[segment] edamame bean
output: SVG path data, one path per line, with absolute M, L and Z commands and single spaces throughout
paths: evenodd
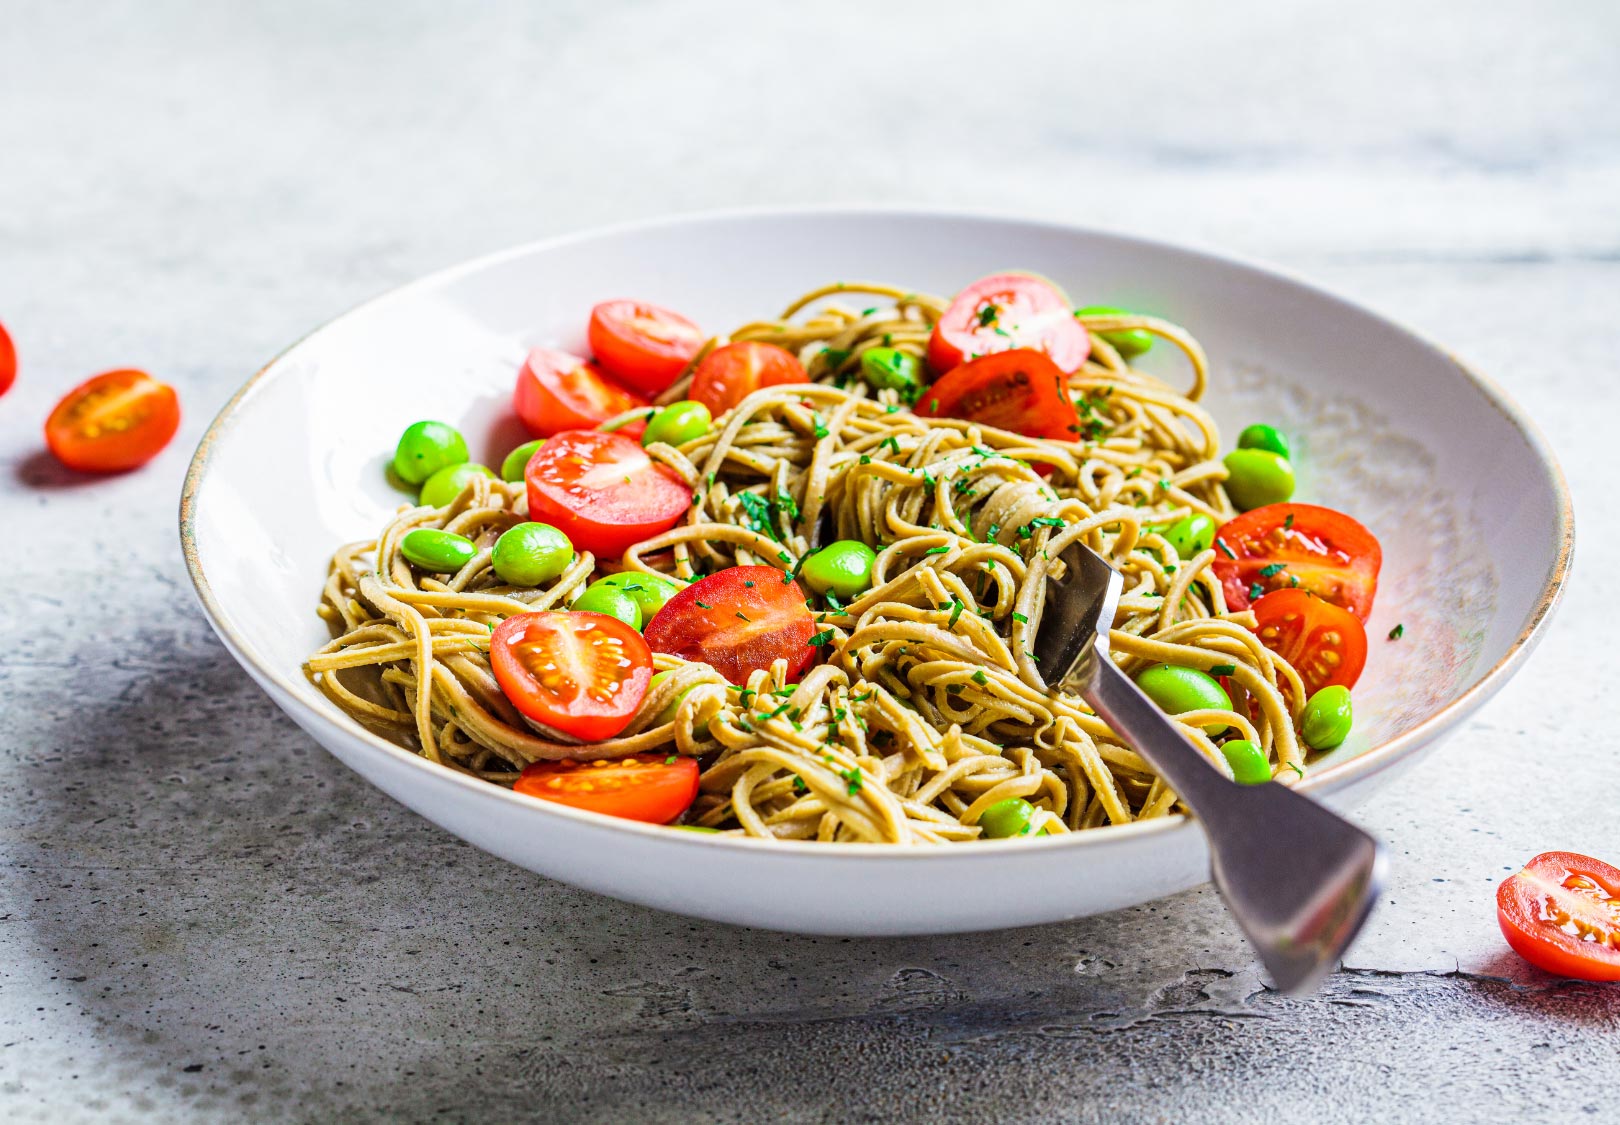
M 1200 710 L 1231 710 L 1231 699 L 1214 678 L 1201 670 L 1162 663 L 1148 667 L 1136 675 L 1136 683 L 1164 712 L 1174 715 Z M 1228 723 L 1210 723 L 1203 728 L 1206 734 L 1217 736 L 1227 731 Z
M 598 581 L 592 584 L 575 599 L 570 608 L 578 612 L 595 612 L 616 618 L 639 631 L 643 625 L 640 607 L 631 595 L 619 587 Z
M 436 573 L 453 573 L 458 571 L 477 554 L 476 545 L 469 539 L 460 535 L 437 529 L 418 528 L 407 533 L 401 540 L 400 551 L 407 561 L 421 569 Z
M 1349 690 L 1339 684 L 1318 689 L 1308 700 L 1301 719 L 1301 737 L 1308 747 L 1317 750 L 1331 749 L 1342 744 L 1350 732 L 1353 723 L 1352 702 Z
M 684 584 L 664 576 L 634 571 L 623 571 L 602 578 L 592 585 L 611 585 L 621 589 L 633 598 L 641 612 L 643 622 L 650 621 L 674 595 L 684 588 Z
M 527 463 L 544 442 L 545 439 L 536 439 L 525 443 L 512 450 L 503 461 L 501 469 L 501 478 L 508 482 L 516 482 L 524 480 Z
M 872 548 L 862 542 L 853 540 L 840 540 L 823 548 L 806 558 L 799 574 L 818 593 L 832 593 L 841 599 L 847 600 L 857 597 L 870 587 L 876 555 Z
M 1287 459 L 1271 451 L 1258 449 L 1237 449 L 1223 459 L 1229 475 L 1225 483 L 1226 491 L 1236 507 L 1245 511 L 1288 500 L 1293 494 L 1295 483 L 1292 467 Z
M 412 424 L 404 431 L 398 442 L 393 460 L 393 468 L 400 480 L 408 484 L 420 484 L 441 469 L 467 461 L 469 457 L 468 448 L 464 439 L 456 429 L 442 422 L 426 420 Z
M 1164 534 L 1182 560 L 1186 560 L 1211 547 L 1216 529 L 1214 521 L 1203 513 L 1194 513 L 1172 524 Z
M 462 463 L 443 468 L 435 472 L 423 483 L 418 501 L 424 506 L 442 508 L 452 503 L 472 479 L 478 476 L 494 479 L 495 475 L 488 467 L 474 463 Z
M 1260 422 L 1247 427 L 1238 435 L 1237 446 L 1241 449 L 1257 449 L 1272 452 L 1284 458 L 1291 458 L 1290 446 L 1285 435 L 1274 427 Z
M 1265 753 L 1250 740 L 1236 739 L 1221 744 L 1220 748 L 1233 773 L 1234 780 L 1241 784 L 1257 784 L 1271 781 L 1271 770 Z
M 865 381 L 875 389 L 891 389 L 903 392 L 917 389 L 920 385 L 921 366 L 918 357 L 891 347 L 872 347 L 861 354 L 860 370 Z
M 657 411 L 647 423 L 641 442 L 644 447 L 660 442 L 678 446 L 708 434 L 712 421 L 710 410 L 704 404 L 693 401 L 679 401 L 670 404 Z
M 1153 334 L 1143 329 L 1128 329 L 1098 332 L 1123 358 L 1130 359 L 1149 350 L 1153 343 Z M 1075 314 L 1080 317 L 1123 316 L 1136 315 L 1126 310 L 1115 307 L 1098 305 L 1081 308 Z
M 1031 803 L 1021 798 L 1009 798 L 991 805 L 981 813 L 978 823 L 985 838 L 1007 838 L 1031 834 L 1036 810 Z
M 512 585 L 532 587 L 557 578 L 573 563 L 575 556 L 573 545 L 562 531 L 550 525 L 536 522 L 526 522 L 512 527 L 500 536 L 492 550 L 492 566 L 498 576 Z
M 662 725 L 674 721 L 677 710 L 681 702 L 697 685 L 692 685 L 681 692 L 668 704 L 661 710 L 655 719 L 653 725 Z M 676 673 L 671 670 L 666 670 L 655 673 L 649 682 L 648 693 L 650 694 Z

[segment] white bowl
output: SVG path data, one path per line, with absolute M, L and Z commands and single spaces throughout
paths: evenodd
M 1566 485 L 1541 437 L 1505 395 L 1436 346 L 1358 306 L 1276 272 L 1190 249 L 1067 226 L 940 213 L 818 210 L 718 214 L 608 229 L 517 248 L 438 273 L 365 304 L 310 334 L 258 373 L 225 407 L 199 445 L 181 497 L 181 541 L 202 605 L 227 648 L 284 711 L 332 753 L 395 798 L 461 838 L 528 869 L 615 897 L 701 917 L 799 932 L 872 935 L 953 932 L 1054 921 L 1138 903 L 1204 882 L 1207 858 L 1199 828 L 1180 816 L 1055 838 L 920 848 L 761 842 L 676 832 L 541 803 L 440 768 L 362 729 L 305 680 L 299 666 L 329 636 L 314 612 L 327 560 L 335 545 L 374 534 L 398 502 L 382 471 L 402 427 L 424 416 L 458 423 L 480 457 L 493 463 L 520 439 L 507 408 L 515 370 L 528 345 L 545 342 L 582 349 L 586 314 L 595 301 L 629 295 L 676 308 L 716 331 L 777 311 L 801 291 L 834 279 L 880 280 L 945 294 L 986 273 L 1014 267 L 1052 276 L 1082 303 L 1113 303 L 1177 320 L 1204 342 L 1214 366 L 1207 403 L 1229 437 L 1250 420 L 1274 421 L 1295 437 L 1302 498 L 1349 511 L 1377 533 L 1385 550 L 1368 668 L 1356 691 L 1357 730 L 1347 744 L 1314 766 L 1302 788 L 1342 808 L 1388 780 L 1483 704 L 1522 663 L 1547 621 L 1568 570 L 1574 530 Z M 1174 356 L 1150 353 L 1171 374 Z M 1405 637 L 1383 640 L 1398 621 Z

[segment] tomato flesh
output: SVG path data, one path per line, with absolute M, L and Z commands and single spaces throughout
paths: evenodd
M 1054 286 L 1040 278 L 1024 274 L 998 274 L 978 280 L 957 294 L 937 323 L 928 345 L 929 366 L 943 374 L 974 358 L 1012 350 L 1029 349 L 1045 353 L 1064 374 L 1078 370 L 1090 353 L 1090 338 L 1067 301 Z
M 4 325 L 0 323 L 0 395 L 4 395 L 14 383 L 17 372 L 17 359 L 14 344 Z
M 703 358 L 694 372 L 689 398 L 706 406 L 716 418 L 733 407 L 749 394 L 764 387 L 809 382 L 808 373 L 792 353 L 774 345 L 752 341 L 741 341 L 718 347 Z
M 789 681 L 797 678 L 815 659 L 815 650 L 808 642 L 817 630 L 802 587 L 782 572 L 770 566 L 738 566 L 711 575 L 675 594 L 645 627 L 645 637 L 652 650 L 711 665 L 732 684 L 742 685 L 753 671 L 767 669 L 778 657 L 787 659 Z
M 699 785 L 699 764 L 690 757 L 678 757 L 671 761 L 669 755 L 640 754 L 617 760 L 538 762 L 526 767 L 514 785 L 514 791 L 536 798 L 625 819 L 658 824 L 668 823 L 685 811 L 695 800 Z
M 603 614 L 547 611 L 509 617 L 494 630 L 490 647 L 491 666 L 502 692 L 525 717 L 545 728 L 589 743 L 613 737 L 627 726 L 644 697 L 652 677 L 651 653 L 643 637 L 627 624 Z
M 538 347 L 531 350 L 518 374 L 513 399 L 514 409 L 532 437 L 548 437 L 565 430 L 593 428 L 610 418 L 630 410 L 650 405 L 646 399 L 612 382 L 595 364 L 576 356 L 549 348 Z M 644 420 L 622 426 L 622 432 L 636 437 L 644 427 Z
M 1353 614 L 1300 588 L 1273 591 L 1256 601 L 1252 607 L 1257 620 L 1256 634 L 1266 647 L 1286 659 L 1301 676 L 1307 697 L 1321 688 L 1334 685 L 1353 687 L 1365 664 L 1367 645 L 1365 629 Z
M 1521 870 L 1500 884 L 1497 894 L 1498 922 L 1510 946 L 1532 964 L 1556 975 L 1591 981 L 1620 981 L 1620 869 L 1591 857 L 1569 852 L 1549 852 L 1536 856 Z
M 1251 606 L 1251 588 L 1257 586 L 1264 592 L 1292 588 L 1306 590 L 1348 610 L 1364 623 L 1372 609 L 1382 557 L 1379 541 L 1366 527 L 1345 514 L 1317 505 L 1282 503 L 1253 509 L 1228 522 L 1218 531 L 1213 569 L 1223 586 L 1228 608 L 1236 612 Z
M 181 414 L 175 389 L 138 370 L 115 370 L 93 377 L 69 392 L 53 409 L 44 427 L 49 450 L 67 467 L 86 472 L 121 472 L 144 465 L 166 446 L 178 429 Z
M 1001 352 L 969 361 L 939 379 L 917 403 L 913 411 L 925 418 L 958 418 L 1034 437 L 1068 441 L 1077 440 L 1078 422 L 1075 409 L 1064 389 L 1065 375 L 1045 353 L 1030 349 Z
M 681 315 L 657 306 L 630 300 L 615 300 L 598 304 L 592 310 L 587 333 L 594 358 L 612 375 L 628 386 L 646 395 L 657 395 L 670 386 L 701 349 L 705 337 L 697 325 Z
M 524 471 L 531 519 L 558 527 L 576 547 L 605 558 L 619 556 L 631 545 L 672 528 L 691 506 L 692 491 L 673 470 L 652 460 L 639 443 L 620 433 L 579 430 L 555 433 L 534 453 Z

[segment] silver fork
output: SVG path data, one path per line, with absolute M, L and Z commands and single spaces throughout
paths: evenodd
M 1338 960 L 1364 924 L 1382 884 L 1385 862 L 1382 846 L 1367 833 L 1311 799 L 1281 784 L 1239 785 L 1227 779 L 1109 657 L 1109 633 L 1123 585 L 1122 576 L 1102 557 L 1077 542 L 1063 551 L 1064 578 L 1049 579 L 1043 613 L 1036 632 L 1035 655 L 1050 685 L 1079 694 L 1173 789 L 1202 825 L 1210 848 L 1213 881 L 1280 991 L 1297 994 L 1311 990 Z

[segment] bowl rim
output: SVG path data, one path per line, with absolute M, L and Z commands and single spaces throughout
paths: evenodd
M 1303 290 L 1312 296 L 1381 321 L 1445 358 L 1521 436 L 1538 460 L 1557 502 L 1554 557 L 1527 620 L 1502 657 L 1460 694 L 1411 729 L 1352 758 L 1304 776 L 1296 785 L 1303 793 L 1352 785 L 1396 765 L 1492 697 L 1539 643 L 1568 583 L 1574 548 L 1573 504 L 1565 473 L 1538 427 L 1498 384 L 1428 336 L 1391 317 L 1285 269 L 1219 249 L 1084 224 L 985 210 L 893 204 L 829 204 L 798 206 L 743 206 L 680 212 L 564 232 L 475 256 L 384 290 L 323 321 L 279 351 L 234 392 L 209 423 L 188 465 L 179 503 L 179 538 L 194 591 L 213 629 L 237 659 L 249 663 L 261 685 L 272 684 L 330 734 L 380 752 L 441 783 L 464 786 L 469 795 L 506 802 L 540 816 L 554 816 L 677 845 L 736 848 L 833 860 L 906 858 L 909 862 L 999 858 L 1036 849 L 1099 847 L 1123 843 L 1127 837 L 1192 829 L 1188 816 L 1176 814 L 1043 838 L 985 841 L 970 849 L 876 845 L 833 847 L 818 842 L 672 832 L 665 828 L 526 798 L 506 788 L 443 767 L 372 732 L 348 716 L 312 706 L 300 698 L 298 680 L 269 661 L 231 624 L 203 569 L 196 542 L 196 505 L 216 444 L 229 432 L 244 404 L 292 353 L 335 324 L 376 305 L 437 287 L 504 262 L 582 242 L 680 227 L 748 221 L 920 219 L 1015 226 L 1069 236 L 1077 235 L 1197 258 L 1215 265 L 1238 268 Z

